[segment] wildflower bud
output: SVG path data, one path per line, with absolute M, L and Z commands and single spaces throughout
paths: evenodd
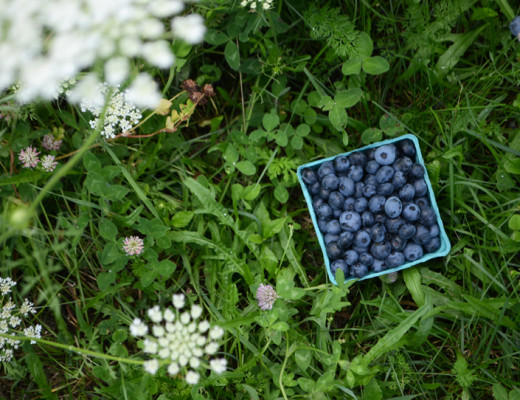
M 196 82 L 191 79 L 188 79 L 181 84 L 181 87 L 185 90 L 190 93 L 193 93 L 199 91 L 200 89 Z
M 205 84 L 203 88 L 203 92 L 206 97 L 214 97 L 216 94 L 212 85 L 210 84 Z
M 190 94 L 189 98 L 193 103 L 202 105 L 207 103 L 207 101 L 203 93 L 199 92 L 194 92 Z

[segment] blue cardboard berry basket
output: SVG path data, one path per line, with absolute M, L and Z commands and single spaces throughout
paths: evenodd
M 335 277 L 332 273 L 330 267 L 330 260 L 327 254 L 323 235 L 318 227 L 317 218 L 312 205 L 312 198 L 302 178 L 301 171 L 307 168 L 316 169 L 323 163 L 327 161 L 332 161 L 339 155 L 343 155 L 347 156 L 354 152 L 365 151 L 372 148 L 376 148 L 386 144 L 395 143 L 404 139 L 408 139 L 413 142 L 416 149 L 416 158 L 415 162 L 425 167 L 418 140 L 414 135 L 407 134 L 399 137 L 372 144 L 353 151 L 339 154 L 328 158 L 315 161 L 299 166 L 297 170 L 297 175 L 304 194 L 315 229 L 319 243 L 323 253 L 328 276 L 332 283 L 337 284 Z M 373 278 L 382 275 L 402 270 L 427 261 L 433 258 L 441 257 L 445 256 L 450 252 L 451 246 L 445 230 L 433 192 L 430 180 L 428 176 L 426 168 L 424 178 L 428 188 L 428 196 L 432 207 L 435 213 L 440 232 L 440 247 L 436 252 L 426 254 L 421 258 L 415 261 L 406 263 L 396 268 L 390 268 L 380 272 L 371 272 L 358 280 L 363 280 Z M 356 279 L 355 277 L 347 277 L 345 281 Z

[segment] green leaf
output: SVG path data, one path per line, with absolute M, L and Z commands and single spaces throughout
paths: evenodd
M 299 136 L 293 136 L 291 139 L 291 147 L 296 150 L 298 150 L 302 149 L 303 145 L 303 139 Z
M 257 198 L 260 193 L 261 189 L 261 185 L 259 184 L 253 184 L 244 188 L 243 195 L 243 199 L 247 201 L 251 201 Z
M 466 360 L 461 353 L 458 353 L 456 362 L 454 363 L 452 371 L 455 375 L 457 381 L 464 390 L 470 388 L 473 382 L 477 377 L 474 375 L 472 370 L 468 368 L 468 364 Z
M 288 330 L 289 329 L 289 325 L 286 322 L 280 321 L 276 323 L 271 327 L 271 328 L 276 331 L 284 332 Z
M 299 385 L 304 392 L 308 394 L 311 394 L 315 392 L 315 384 L 313 380 L 306 378 L 301 377 L 297 380 Z
M 403 277 L 407 287 L 415 302 L 421 308 L 425 303 L 425 294 L 422 288 L 421 281 L 421 276 L 417 268 L 410 268 L 403 271 Z
M 161 219 L 155 218 L 151 220 L 144 218 L 139 218 L 139 222 L 136 228 L 142 234 L 147 236 L 151 236 L 153 238 L 159 238 L 163 237 L 170 228 L 163 223 Z
M 364 92 L 359 88 L 347 89 L 349 90 L 339 92 L 335 95 L 334 100 L 336 104 L 340 107 L 346 108 L 350 108 L 359 102 Z
M 208 43 L 212 45 L 221 45 L 225 43 L 225 42 L 229 40 L 228 36 L 224 33 L 220 31 L 218 31 L 214 29 L 208 29 L 204 37 L 204 40 Z
M 373 57 L 369 57 L 364 60 L 362 67 L 364 72 L 371 75 L 378 75 L 384 73 L 388 71 L 390 67 L 388 62 L 383 58 L 379 56 L 375 56 Z
M 496 383 L 492 385 L 493 395 L 495 399 L 496 400 L 509 400 L 509 396 L 507 390 L 501 385 L 497 383 Z
M 256 172 L 256 168 L 254 164 L 247 160 L 244 160 L 239 162 L 235 165 L 238 170 L 244 174 L 250 176 L 255 174 Z
M 116 274 L 115 272 L 101 272 L 97 277 L 97 284 L 101 292 L 105 291 L 111 284 L 115 282 Z
M 369 144 L 377 142 L 382 140 L 382 132 L 380 129 L 376 128 L 367 128 L 362 134 L 361 139 L 364 145 L 365 144 Z
M 116 201 L 121 200 L 129 193 L 129 189 L 121 185 L 111 185 L 107 187 L 106 187 L 103 192 L 103 197 L 109 200 Z
M 286 147 L 288 143 L 288 138 L 285 130 L 279 129 L 273 134 L 273 135 L 277 144 L 282 147 Z
M 305 124 L 301 124 L 296 128 L 295 133 L 298 136 L 304 137 L 306 136 L 310 133 L 310 129 L 309 125 Z
M 327 95 L 321 97 L 317 105 L 319 107 L 324 111 L 326 111 L 331 110 L 334 106 L 335 103 L 331 97 Z
M 99 225 L 99 231 L 102 237 L 107 240 L 114 241 L 116 238 L 118 231 L 116 225 L 109 220 L 105 218 L 104 218 L 100 220 Z
M 346 125 L 348 120 L 348 116 L 344 108 L 336 105 L 329 111 L 329 119 L 332 125 L 338 130 L 339 130 L 343 129 Z
M 114 262 L 121 255 L 121 251 L 118 246 L 117 243 L 108 243 L 103 249 L 101 256 L 101 261 L 103 265 L 107 265 Z
M 502 169 L 498 169 L 495 174 L 496 181 L 497 183 L 497 187 L 499 191 L 506 191 L 511 189 L 516 186 L 514 181 L 507 172 Z
M 279 122 L 279 118 L 275 110 L 273 109 L 268 113 L 264 114 L 264 116 L 262 120 L 262 124 L 267 131 L 270 132 L 272 131 L 278 126 Z
M 289 197 L 289 193 L 285 186 L 283 184 L 280 184 L 276 185 L 274 193 L 275 197 L 278 201 L 282 203 L 286 203 L 288 201 Z
M 173 216 L 172 221 L 172 225 L 176 228 L 183 228 L 189 224 L 194 215 L 194 211 L 179 211 Z
M 511 159 L 507 158 L 506 158 L 504 162 L 504 169 L 511 174 L 520 175 L 520 158 Z
M 233 70 L 238 71 L 240 64 L 240 56 L 239 52 L 238 47 L 233 41 L 229 41 L 225 47 L 224 53 L 226 61 L 227 61 L 229 65 Z
M 372 378 L 365 387 L 365 389 L 363 393 L 363 399 L 370 400 L 381 400 L 383 399 L 383 395 L 382 391 L 375 378 Z
M 228 143 L 225 150 L 223 154 L 223 157 L 225 161 L 232 164 L 237 162 L 239 158 L 239 153 L 234 146 L 230 143 Z
M 357 51 L 359 55 L 363 58 L 370 57 L 373 51 L 373 42 L 369 35 L 368 34 L 364 32 L 360 32 L 357 43 Z
M 38 386 L 41 391 L 40 395 L 45 399 L 54 400 L 58 400 L 58 398 L 52 391 L 51 386 L 48 381 L 45 371 L 45 367 L 40 358 L 35 352 L 32 346 L 28 342 L 24 342 L 22 346 L 25 357 L 25 364 L 27 367 L 33 380 Z
M 284 268 L 279 274 L 276 285 L 276 291 L 279 296 L 284 299 L 289 300 L 296 300 L 304 296 L 305 292 L 303 289 L 295 287 L 294 277 L 295 272 L 288 268 Z
M 342 73 L 347 76 L 352 75 L 356 75 L 360 73 L 361 69 L 361 60 L 359 59 L 350 59 L 345 62 L 342 67 Z
M 312 354 L 310 350 L 308 349 L 299 349 L 295 351 L 294 355 L 296 363 L 303 371 L 307 370 L 311 362 L 312 358 Z
M 253 142 L 257 142 L 260 141 L 258 140 L 267 136 L 267 132 L 261 129 L 257 129 L 252 132 L 251 133 L 249 136 L 250 140 L 252 140 Z
M 42 171 L 34 170 L 27 170 L 29 171 L 24 171 L 11 177 L 5 178 L 0 179 L 0 186 L 11 185 L 18 185 L 24 183 L 33 183 L 38 181 L 43 175 Z
M 508 223 L 508 227 L 513 230 L 520 230 L 520 215 L 518 214 L 514 214 L 510 219 Z
M 102 167 L 101 163 L 97 157 L 91 152 L 85 152 L 83 156 L 83 164 L 84 166 L 87 171 L 101 172 Z

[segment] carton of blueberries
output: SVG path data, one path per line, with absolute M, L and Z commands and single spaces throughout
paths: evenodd
M 451 247 L 443 226 L 416 136 L 404 135 L 397 138 L 370 145 L 357 150 L 306 164 L 299 167 L 297 173 L 324 256 L 327 272 L 331 281 L 336 284 L 335 273 L 340 268 L 347 279 L 366 279 L 401 270 L 433 258 L 447 255 Z

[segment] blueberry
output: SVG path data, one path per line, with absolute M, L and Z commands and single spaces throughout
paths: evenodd
M 347 172 L 347 171 L 350 166 L 350 163 L 349 158 L 343 155 L 339 155 L 334 159 L 333 163 L 334 169 L 335 169 L 337 173 L 343 173 Z
M 417 197 L 414 202 L 420 207 L 418 208 L 424 208 L 422 207 L 428 206 L 430 205 L 429 200 L 425 197 Z
M 364 168 L 365 167 L 367 163 L 367 159 L 366 155 L 362 152 L 357 152 L 350 154 L 349 159 L 351 164 L 354 165 L 358 165 Z
M 382 183 L 377 185 L 377 194 L 383 196 L 387 196 L 391 195 L 394 191 L 394 187 L 392 183 L 388 182 L 386 183 Z
M 411 140 L 407 139 L 398 142 L 397 145 L 400 151 L 403 156 L 406 156 L 413 160 L 415 159 L 416 153 L 416 149 L 414 144 Z
M 368 248 L 371 242 L 371 237 L 369 232 L 365 230 L 359 230 L 355 235 L 354 245 L 357 247 L 362 248 Z
M 363 253 L 359 255 L 359 262 L 368 266 L 369 267 L 373 265 L 374 260 L 373 256 L 368 253 Z
M 314 210 L 317 211 L 318 207 L 325 203 L 325 202 L 321 197 L 317 196 L 314 196 L 312 200 L 312 205 Z
M 337 242 L 332 242 L 327 245 L 326 246 L 326 252 L 330 259 L 334 260 L 340 258 L 343 254 L 342 250 L 340 248 L 337 244 Z
M 347 198 L 346 198 L 344 203 L 343 205 L 343 209 L 346 211 L 354 211 L 355 198 L 353 197 L 349 197 Z
M 367 198 L 369 198 L 376 194 L 377 192 L 376 186 L 374 185 L 369 184 L 365 184 L 363 190 L 363 196 Z
M 316 214 L 319 219 L 327 220 L 331 218 L 333 214 L 333 211 L 329 204 L 321 204 L 316 210 Z
M 387 241 L 383 241 L 379 243 L 373 243 L 370 249 L 370 252 L 373 257 L 377 259 L 384 260 L 390 254 L 391 250 L 391 246 L 389 242 Z
M 329 243 L 338 241 L 340 237 L 341 236 L 329 233 L 326 233 L 324 237 L 324 241 L 327 246 Z
M 388 198 L 385 203 L 385 212 L 389 218 L 396 218 L 401 214 L 402 208 L 402 204 L 401 200 L 397 197 L 395 196 L 391 196 L 393 197 Z
M 331 193 L 330 194 L 328 200 L 329 205 L 333 208 L 336 209 L 342 209 L 345 199 L 345 198 L 340 192 L 336 191 L 335 191 Z
M 405 248 L 403 252 L 404 256 L 405 257 L 407 261 L 415 261 L 423 257 L 424 252 L 422 246 L 414 243 L 408 243 Z
M 374 261 L 371 267 L 372 272 L 376 273 L 384 271 L 387 268 L 385 263 L 383 260 L 379 259 L 374 259 Z
M 349 268 L 345 260 L 343 259 L 337 259 L 330 264 L 330 269 L 333 276 L 335 276 L 336 270 L 341 269 L 343 272 L 345 277 L 349 277 Z
M 318 169 L 317 175 L 320 180 L 324 178 L 324 176 L 335 173 L 334 167 L 332 162 L 331 161 L 327 161 L 323 163 L 322 163 Z
M 399 229 L 405 224 L 405 222 L 402 218 L 398 217 L 399 218 L 389 219 L 385 220 L 385 225 L 388 232 L 393 233 L 398 233 Z
M 326 229 L 328 221 L 329 220 L 320 219 L 319 218 L 317 222 L 319 230 L 323 233 L 327 233 Z
M 342 229 L 348 231 L 353 232 L 357 232 L 361 227 L 361 218 L 358 212 L 352 211 L 346 211 L 341 214 L 339 221 Z
M 309 185 L 308 190 L 311 195 L 315 195 L 318 194 L 321 188 L 321 184 L 318 180 L 318 182 L 316 182 L 310 186 Z
M 409 174 L 412 178 L 416 178 L 418 179 L 423 177 L 424 175 L 424 168 L 422 165 L 418 164 L 414 164 L 411 169 L 410 168 Z
M 369 211 L 364 211 L 361 215 L 362 222 L 362 226 L 366 228 L 372 227 L 374 223 L 374 215 Z
M 397 190 L 401 188 L 406 184 L 407 180 L 407 178 L 404 172 L 400 171 L 396 171 L 392 179 L 392 183 L 395 189 Z
M 381 165 L 387 166 L 392 164 L 395 160 L 396 156 L 396 147 L 391 144 L 387 144 L 389 145 L 384 145 L 376 149 L 374 156 L 376 161 Z
M 339 184 L 339 180 L 337 176 L 334 174 L 328 174 L 323 177 L 322 182 L 322 187 L 327 190 L 333 191 L 338 189 Z
M 380 164 L 376 161 L 375 160 L 371 160 L 370 162 L 369 160 L 365 168 L 366 172 L 370 174 L 374 174 L 376 173 L 380 166 Z
M 416 232 L 416 228 L 414 225 L 410 224 L 404 224 L 399 230 L 399 237 L 400 237 L 405 240 L 411 239 L 415 234 Z
M 359 198 L 364 197 L 364 192 L 363 194 L 364 188 L 364 183 L 362 182 L 357 182 L 355 185 L 355 191 L 354 196 L 356 199 Z
M 399 197 L 404 201 L 409 201 L 413 199 L 415 195 L 415 190 L 413 185 L 408 183 L 407 182 L 399 191 Z
M 374 215 L 374 223 L 380 223 L 384 225 L 385 222 L 387 218 L 385 214 L 383 213 L 377 213 L 375 214 Z
M 368 267 L 365 265 L 361 263 L 355 263 L 351 268 L 351 275 L 358 278 L 361 278 L 368 274 Z
M 510 30 L 512 35 L 516 37 L 518 37 L 520 34 L 520 16 L 517 16 L 511 21 L 510 26 Z
M 329 194 L 330 196 L 330 191 L 325 189 L 322 186 L 317 194 L 324 200 L 328 200 Z
M 307 185 L 312 185 L 317 182 L 318 182 L 318 178 L 315 171 L 311 169 L 307 168 L 306 168 L 302 170 L 301 174 L 303 182 Z
M 395 170 L 400 171 L 405 173 L 409 171 L 411 168 L 413 164 L 413 162 L 409 157 L 405 156 L 398 159 L 394 162 L 393 167 Z
M 393 177 L 394 173 L 394 169 L 390 166 L 383 166 L 378 170 L 376 174 L 375 173 L 377 183 L 383 183 L 390 182 Z
M 340 248 L 344 250 L 346 249 L 353 243 L 354 239 L 354 235 L 352 232 L 346 231 L 342 231 L 339 236 L 337 243 Z
M 396 268 L 402 265 L 405 261 L 405 257 L 402 252 L 394 251 L 389 254 L 385 261 L 387 266 L 390 268 Z
M 356 212 L 361 213 L 365 211 L 367 209 L 368 205 L 368 200 L 364 197 L 360 197 L 355 200 L 354 208 Z
M 363 169 L 364 168 L 359 165 L 351 165 L 348 170 L 347 176 L 353 180 L 355 182 L 359 182 L 363 177 L 364 171 L 363 173 Z
M 415 243 L 423 245 L 429 242 L 431 238 L 429 229 L 422 225 L 417 225 L 416 228 L 416 233 L 413 238 Z
M 439 225 L 435 223 L 436 224 L 431 225 L 430 228 L 430 235 L 432 238 L 440 235 L 440 232 Z
M 386 227 L 381 223 L 375 223 L 370 229 L 372 241 L 376 243 L 382 242 L 385 238 L 386 232 Z
M 343 211 L 340 207 L 340 209 L 333 208 L 333 218 L 335 219 L 339 219 L 340 216 Z
M 431 226 L 436 223 L 437 218 L 435 212 L 432 207 L 426 206 L 425 206 L 420 209 L 420 222 L 426 226 Z
M 375 175 L 371 174 L 367 174 L 366 176 L 365 174 L 365 178 L 363 182 L 366 185 L 372 185 L 377 186 L 377 184 L 378 184 L 376 180 Z
M 403 218 L 407 221 L 412 221 L 410 222 L 416 221 L 419 219 L 420 215 L 420 209 L 416 204 L 412 203 L 405 205 L 401 214 Z
M 344 253 L 346 263 L 349 265 L 352 265 L 358 262 L 359 256 L 358 252 L 357 252 L 354 250 L 349 250 Z
M 372 213 L 378 213 L 384 210 L 385 202 L 386 202 L 386 198 L 380 195 L 375 195 L 370 198 L 369 203 L 369 208 Z
M 355 189 L 355 185 L 354 181 L 350 178 L 345 176 L 343 176 L 339 178 L 339 192 L 345 196 L 346 197 L 352 196 L 354 193 Z
M 371 161 L 375 159 L 375 148 L 372 148 L 365 151 L 366 156 L 368 161 Z
M 402 252 L 407 244 L 407 240 L 403 239 L 398 235 L 396 234 L 391 237 L 390 242 L 391 247 L 393 251 L 397 251 Z
M 341 231 L 341 227 L 339 221 L 335 219 L 333 219 L 328 222 L 326 226 L 326 232 L 335 235 L 339 235 Z
M 428 253 L 432 253 L 438 250 L 440 250 L 439 249 L 441 245 L 440 238 L 438 237 L 434 237 L 430 239 L 430 241 L 426 244 L 424 246 L 424 250 Z
M 413 184 L 415 191 L 415 195 L 418 197 L 424 196 L 427 192 L 427 186 L 425 180 L 421 178 L 413 182 Z

